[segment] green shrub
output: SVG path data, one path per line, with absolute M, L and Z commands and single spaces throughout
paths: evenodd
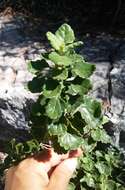
M 31 129 L 32 140 L 22 143 L 17 143 L 13 139 L 11 143 L 11 148 L 8 148 L 8 156 L 3 164 L 4 168 L 18 162 L 23 159 L 28 155 L 41 150 L 44 147 L 49 144 L 58 152 L 64 152 L 76 149 L 79 147 L 83 150 L 83 154 L 79 159 L 79 166 L 74 177 L 71 181 L 69 188 L 71 190 L 77 189 L 86 190 L 123 190 L 125 184 L 124 180 L 125 172 L 122 155 L 112 144 L 112 140 L 111 139 L 103 128 L 103 126 L 108 120 L 102 113 L 101 103 L 89 96 L 88 93 L 92 87 L 91 82 L 89 78 L 95 70 L 95 65 L 87 63 L 81 55 L 76 53 L 75 49 L 80 45 L 82 45 L 82 42 L 76 40 L 74 33 L 70 26 L 64 23 L 55 33 L 47 32 L 47 37 L 52 47 L 52 48 L 45 53 L 41 55 L 41 59 L 36 61 L 31 61 L 28 65 L 29 70 L 34 74 L 34 78 L 28 84 L 29 90 L 33 93 L 39 93 L 39 97 L 33 107 L 31 115 L 32 124 Z

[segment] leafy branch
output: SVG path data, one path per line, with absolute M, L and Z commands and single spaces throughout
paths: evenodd
M 55 33 L 47 32 L 47 37 L 51 45 L 51 50 L 41 55 L 41 59 L 34 61 L 30 61 L 28 65 L 29 71 L 33 73 L 34 77 L 28 84 L 29 90 L 33 93 L 39 93 L 38 99 L 32 108 L 31 117 L 32 124 L 30 133 L 33 139 L 24 143 L 16 143 L 16 141 L 12 141 L 10 146 L 7 151 L 8 155 L 4 163 L 4 169 L 15 163 L 17 163 L 28 156 L 29 154 L 33 154 L 51 145 L 51 144 L 56 151 L 62 152 L 76 149 L 80 146 L 84 151 L 84 155 L 79 160 L 79 167 L 75 176 L 69 186 L 70 190 L 78 189 L 83 190 L 93 189 L 98 190 L 124 190 L 125 182 L 121 179 L 125 174 L 125 167 L 123 163 L 123 159 L 121 154 L 117 149 L 113 147 L 111 139 L 103 128 L 103 126 L 108 120 L 103 114 L 101 103 L 89 96 L 88 93 L 93 88 L 89 78 L 93 73 L 95 69 L 95 65 L 87 63 L 81 55 L 76 52 L 76 48 L 84 43 L 77 41 L 76 40 L 73 29 L 67 24 L 63 24 Z M 120 175 L 120 180 L 116 177 Z

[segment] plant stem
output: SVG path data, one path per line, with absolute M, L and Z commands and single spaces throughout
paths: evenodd
M 65 116 L 68 126 L 69 126 L 81 137 L 83 138 L 83 136 L 72 124 L 70 120 L 66 117 Z

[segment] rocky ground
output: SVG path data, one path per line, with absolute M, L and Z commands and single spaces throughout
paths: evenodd
M 25 88 L 26 84 L 33 76 L 27 71 L 27 60 L 32 59 L 38 58 L 40 54 L 45 50 L 45 44 L 44 40 L 41 40 L 41 36 L 34 33 L 31 34 L 31 24 L 26 21 L 25 18 L 18 16 L 14 17 L 10 16 L 1 16 L 0 19 L 0 151 L 3 151 L 5 141 L 9 140 L 13 137 L 17 138 L 21 140 L 28 136 L 27 132 L 29 127 L 28 126 L 28 121 L 31 104 L 33 103 L 36 96 L 28 92 Z M 114 143 L 118 146 L 125 148 L 125 98 L 124 100 L 125 92 L 125 38 L 117 38 L 105 33 L 101 33 L 93 36 L 88 34 L 79 38 L 84 41 L 84 47 L 80 51 L 81 54 L 84 55 L 85 59 L 92 63 L 96 64 L 97 69 L 92 77 L 93 85 L 92 96 L 102 100 L 105 112 L 110 117 L 113 124 L 111 130 L 114 135 Z

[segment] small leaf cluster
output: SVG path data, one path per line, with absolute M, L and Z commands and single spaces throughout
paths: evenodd
M 31 141 L 14 145 L 9 157 L 5 161 L 7 160 L 15 162 L 25 158 L 28 155 L 41 150 L 44 146 L 41 147 L 41 142 L 51 145 L 58 152 L 64 152 L 77 149 L 79 147 L 83 150 L 83 154 L 79 159 L 79 166 L 74 177 L 69 185 L 69 190 L 110 190 L 125 190 L 123 177 L 125 174 L 125 168 L 123 164 L 122 157 L 119 151 L 113 147 L 111 139 L 102 126 L 109 120 L 103 115 L 101 103 L 89 96 L 88 94 L 92 87 L 90 77 L 93 73 L 95 69 L 95 65 L 88 63 L 81 55 L 77 53 L 76 48 L 84 43 L 77 41 L 75 37 L 74 32 L 68 24 L 64 24 L 54 33 L 48 31 L 46 35 L 52 47 L 46 52 L 41 55 L 41 59 L 34 61 L 30 61 L 28 68 L 31 73 L 33 73 L 34 77 L 28 84 L 28 89 L 33 93 L 38 93 L 38 98 L 32 109 L 31 118 L 32 124 L 30 133 L 32 137 Z M 28 150 L 25 150 L 27 146 Z
M 8 143 L 7 144 L 5 148 L 5 152 L 8 154 L 4 161 L 5 162 L 0 163 L 0 173 L 1 179 L 4 172 L 4 170 L 12 166 L 13 165 L 17 164 L 22 160 L 26 158 L 27 156 L 32 155 L 38 152 L 43 148 L 42 144 L 40 145 L 36 139 L 32 139 L 27 141 L 23 143 L 21 142 L 17 143 L 15 139 L 13 139 Z

